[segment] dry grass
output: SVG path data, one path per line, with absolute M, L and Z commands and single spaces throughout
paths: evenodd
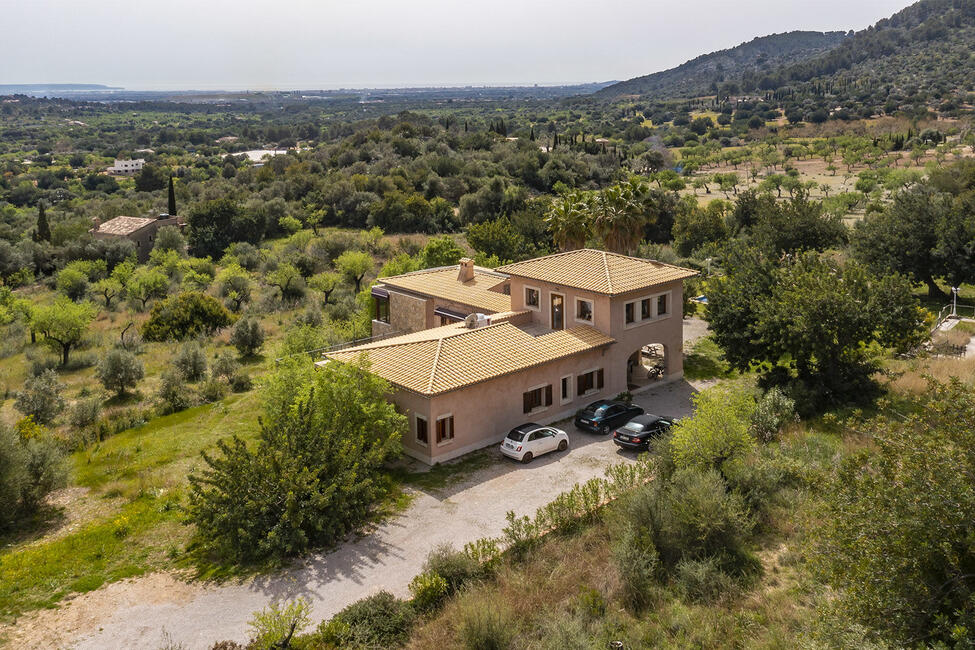
M 927 377 L 929 376 L 940 382 L 947 382 L 951 379 L 956 378 L 966 384 L 975 384 L 975 358 L 933 357 L 928 357 L 906 361 L 892 362 L 890 370 L 893 376 L 889 383 L 889 388 L 892 392 L 907 396 L 919 395 L 927 392 L 930 387 Z

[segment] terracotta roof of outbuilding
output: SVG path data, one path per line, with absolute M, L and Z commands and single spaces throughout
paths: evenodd
M 618 295 L 697 275 L 697 271 L 659 262 L 591 249 L 580 249 L 500 266 L 497 270 L 509 275 L 559 284 L 565 286 L 607 295 Z
M 380 284 L 409 291 L 427 296 L 435 297 L 470 306 L 490 312 L 503 312 L 511 309 L 511 297 L 490 289 L 504 282 L 507 277 L 479 267 L 474 269 L 474 279 L 463 283 L 458 278 L 459 270 L 458 266 L 450 266 L 420 271 L 379 279 Z
M 156 219 L 141 217 L 123 216 L 119 216 L 99 225 L 95 231 L 101 233 L 124 236 L 131 234 L 148 225 L 154 222 Z
M 534 336 L 507 321 L 475 329 L 466 329 L 459 323 L 326 354 L 326 359 L 344 362 L 352 362 L 363 353 L 371 363 L 370 371 L 403 388 L 428 396 L 436 395 L 540 365 L 613 343 L 615 340 L 588 326 L 550 332 L 539 336 Z

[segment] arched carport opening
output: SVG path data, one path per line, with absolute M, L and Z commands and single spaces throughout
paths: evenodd
M 669 375 L 669 355 L 666 344 L 658 343 L 653 343 L 642 346 L 627 358 L 627 384 L 630 391 L 641 388 L 659 381 L 663 379 Z

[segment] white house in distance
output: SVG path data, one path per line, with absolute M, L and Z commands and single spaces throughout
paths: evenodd
M 122 160 L 116 159 L 113 166 L 107 168 L 107 172 L 112 175 L 120 175 L 131 176 L 141 172 L 145 163 L 145 159 L 138 159 Z

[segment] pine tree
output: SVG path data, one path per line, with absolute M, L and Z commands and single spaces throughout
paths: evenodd
M 535 137 L 533 126 L 532 126 L 530 130 L 530 135 L 529 137 L 530 141 L 535 141 L 536 138 Z
M 43 202 L 38 203 L 38 215 L 36 231 L 36 241 L 51 241 L 51 233 L 49 224 L 46 215 L 45 207 Z
M 171 216 L 177 216 L 177 211 L 176 202 L 174 188 L 174 183 L 173 178 L 171 175 L 169 179 L 168 192 L 168 214 Z

